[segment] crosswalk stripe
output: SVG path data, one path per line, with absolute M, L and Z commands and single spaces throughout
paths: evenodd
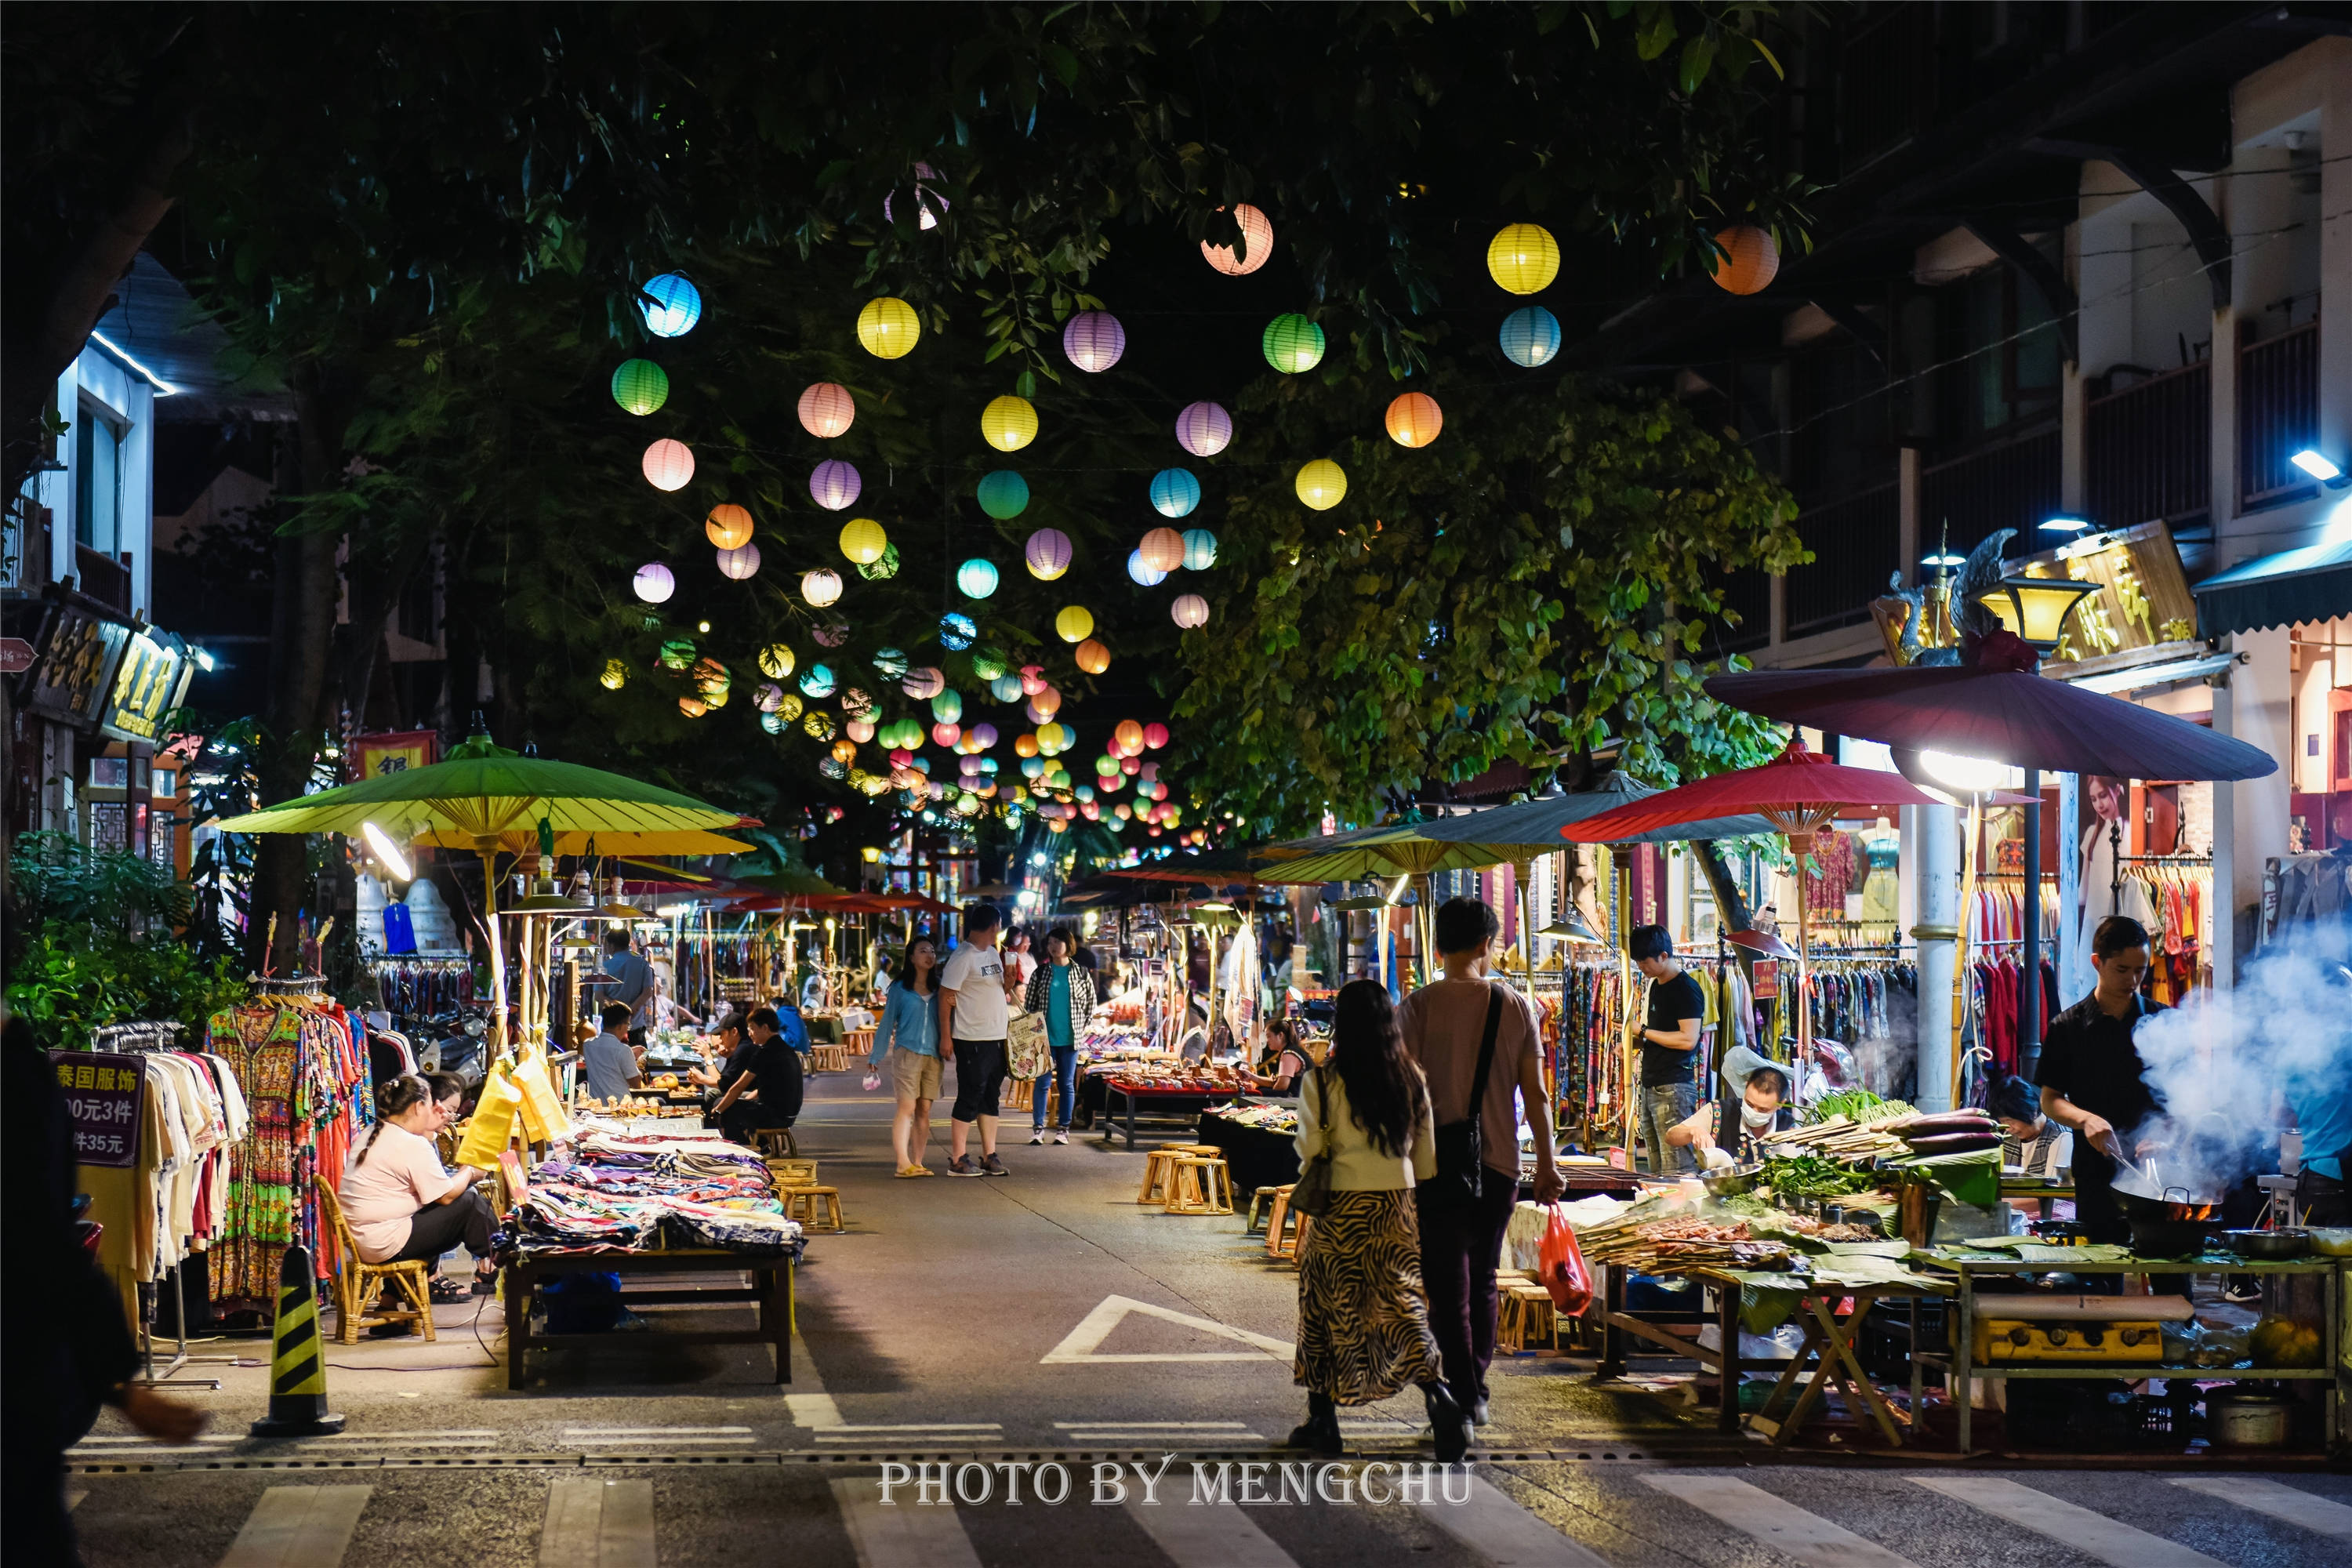
M 839 1427 L 843 1423 L 841 1414 L 832 1395 L 824 1394 L 792 1393 L 784 1396 L 788 1410 L 795 1425 L 810 1428 Z
M 1161 1494 L 1157 1506 L 1145 1506 L 1131 1482 L 1126 1510 L 1146 1531 L 1177 1568 L 1296 1568 L 1295 1560 L 1272 1540 L 1235 1504 L 1188 1506 L 1188 1500 Z M 1164 1489 L 1176 1479 L 1171 1473 L 1160 1483 Z
M 1533 1514 L 1513 1499 L 1474 1472 L 1470 1502 L 1458 1507 L 1434 1500 L 1415 1504 L 1421 1516 L 1483 1557 L 1490 1568 L 1609 1568 L 1603 1559 Z
M 2259 1511 L 2314 1532 L 2342 1538 L 2352 1538 L 2352 1507 L 2271 1479 L 2249 1476 L 2210 1477 L 2173 1478 L 2171 1484 Z
M 1728 1526 L 1769 1545 L 1809 1568 L 1916 1568 L 1910 1561 L 1809 1511 L 1734 1478 L 1667 1473 L 1643 1475 L 1641 1479 L 1648 1486 L 1703 1510 Z
M 551 1489 L 539 1556 L 540 1568 L 656 1568 L 653 1486 L 649 1480 L 558 1480 Z
M 2029 1487 L 1996 1476 L 1911 1477 L 1918 1484 L 2061 1542 L 2074 1550 L 2121 1568 L 2224 1568 L 2218 1560 L 2192 1549 Z
M 368 1485 L 274 1486 L 267 1489 L 220 1562 L 219 1568 L 335 1568 L 341 1562 L 373 1489 Z
M 662 1436 L 684 1436 L 719 1434 L 748 1434 L 753 1429 L 747 1426 L 567 1426 L 562 1429 L 568 1437 Z
M 980 1560 L 951 1506 L 919 1506 L 901 1497 L 887 1507 L 881 1502 L 878 1482 L 872 1479 L 843 1479 L 831 1482 L 837 1508 L 849 1531 L 860 1568 L 981 1568 Z
M 68 1491 L 66 1499 L 66 1507 L 68 1513 L 75 1511 L 89 1495 L 88 1489 L 74 1489 Z

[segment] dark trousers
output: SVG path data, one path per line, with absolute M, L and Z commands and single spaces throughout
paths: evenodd
M 753 1131 L 764 1128 L 791 1127 L 794 1120 L 793 1116 L 778 1114 L 757 1100 L 740 1099 L 719 1114 L 719 1121 L 723 1137 L 739 1144 L 749 1145 Z
M 1493 1358 L 1497 1323 L 1496 1271 L 1505 1234 L 1517 1200 L 1517 1178 L 1487 1169 L 1479 1196 L 1474 1199 L 1454 1187 L 1421 1186 L 1415 1192 L 1421 1258 L 1432 1325 L 1448 1386 L 1465 1413 L 1486 1394 L 1486 1374 Z
M 392 1260 L 435 1260 L 461 1242 L 475 1259 L 487 1261 L 491 1250 L 492 1213 L 489 1205 L 478 1189 L 469 1189 L 445 1204 L 429 1205 L 413 1216 L 410 1239 Z

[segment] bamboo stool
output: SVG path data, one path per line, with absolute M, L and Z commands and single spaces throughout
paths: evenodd
M 1278 1197 L 1286 1198 L 1292 1189 L 1289 1185 L 1270 1187 L 1260 1187 L 1254 1190 L 1246 1210 L 1245 1234 L 1256 1234 L 1262 1227 L 1265 1212 Z
M 772 1158 L 765 1163 L 774 1183 L 779 1188 L 814 1186 L 818 1179 L 818 1163 L 815 1159 Z
M 395 1321 L 412 1321 L 428 1342 L 438 1340 L 431 1310 L 430 1279 L 433 1264 L 422 1259 L 371 1265 L 362 1261 L 334 1188 L 322 1180 L 315 1184 L 322 1213 L 331 1225 L 339 1246 L 334 1277 L 338 1314 L 337 1341 L 344 1345 L 357 1345 L 362 1329 Z M 411 1304 L 371 1311 L 370 1307 L 380 1289 L 390 1281 Z
M 871 1055 L 877 1031 L 871 1027 L 848 1031 L 845 1036 L 844 1049 L 860 1058 Z
M 1172 1189 L 1162 1209 L 1167 1214 L 1228 1215 L 1234 1213 L 1233 1190 L 1228 1164 L 1223 1157 L 1181 1153 L 1172 1161 Z
M 1008 1079 L 1003 1087 L 1002 1104 L 1006 1110 L 1024 1110 L 1032 1109 L 1038 1079 Z
M 1312 1226 L 1312 1217 L 1293 1208 L 1289 1201 L 1293 1186 L 1274 1188 L 1275 1196 L 1269 1214 L 1265 1251 L 1268 1258 L 1297 1259 L 1302 1255 Z
M 848 1071 L 850 1065 L 848 1049 L 845 1045 L 833 1043 L 818 1043 L 812 1046 L 811 1071 L 815 1072 Z
M 819 1205 L 823 1204 L 828 1212 L 829 1227 L 836 1233 L 846 1231 L 837 1188 L 820 1185 L 803 1185 L 785 1189 L 782 1195 L 786 1207 L 786 1217 L 800 1220 L 805 1227 L 813 1228 L 817 1225 Z
M 766 1156 L 792 1156 L 797 1153 L 796 1141 L 790 1127 L 772 1127 L 753 1130 L 751 1142 L 755 1151 Z

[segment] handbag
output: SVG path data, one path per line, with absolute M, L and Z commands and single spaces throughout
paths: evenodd
M 1461 1121 L 1438 1125 L 1433 1131 L 1438 1172 L 1431 1185 L 1438 1193 L 1473 1199 L 1482 1196 L 1486 1179 L 1483 1154 L 1482 1107 L 1496 1048 L 1501 1008 L 1500 989 L 1492 989 L 1485 1022 L 1478 1060 L 1468 1103 L 1469 1114 Z
M 1326 1129 L 1327 1146 L 1306 1163 L 1289 1194 L 1289 1206 L 1297 1212 L 1318 1218 L 1326 1214 L 1332 1203 L 1332 1152 L 1328 1142 L 1329 1127 L 1328 1091 L 1322 1068 L 1315 1070 L 1319 1125 Z
M 1021 1011 L 1009 1016 L 1007 1029 L 1007 1071 L 1010 1078 L 1018 1080 L 1035 1079 L 1051 1071 L 1052 1060 L 1045 1017 L 1042 1013 Z

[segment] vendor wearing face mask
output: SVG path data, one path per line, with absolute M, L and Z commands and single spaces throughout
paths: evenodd
M 1693 1147 L 1703 1170 L 1716 1170 L 1757 1163 L 1763 1155 L 1754 1140 L 1766 1133 L 1795 1125 L 1793 1111 L 1785 1104 L 1790 1082 L 1785 1070 L 1747 1047 L 1735 1047 L 1727 1053 L 1720 1075 L 1727 1094 L 1669 1130 L 1664 1138 L 1669 1148 Z

